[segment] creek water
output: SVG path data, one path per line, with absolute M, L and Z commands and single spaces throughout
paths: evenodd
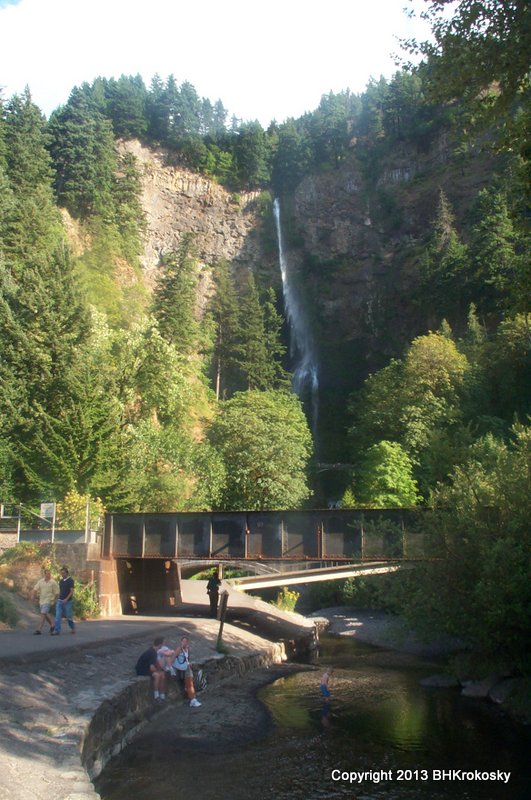
M 257 696 L 268 712 L 260 722 L 259 704 L 248 706 L 245 714 L 258 716 L 255 730 L 237 729 L 241 721 L 235 699 L 226 696 L 217 733 L 188 729 L 167 723 L 152 722 L 124 752 L 109 764 L 96 785 L 103 800 L 151 800 L 154 796 L 185 800 L 191 795 L 206 800 L 222 797 L 232 800 L 317 800 L 339 798 L 353 800 L 476 800 L 527 800 L 531 795 L 529 775 L 530 731 L 507 720 L 488 704 L 461 697 L 456 690 L 421 688 L 420 679 L 438 670 L 436 666 L 412 657 L 366 645 L 344 637 L 323 637 L 319 655 L 319 671 L 304 671 L 281 678 L 261 688 Z M 322 666 L 333 666 L 330 702 L 323 701 L 317 688 Z M 212 715 L 214 689 L 205 695 L 203 707 L 194 713 Z M 507 784 L 499 773 L 511 773 Z

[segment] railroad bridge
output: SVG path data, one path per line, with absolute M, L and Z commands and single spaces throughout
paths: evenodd
M 233 580 L 242 589 L 299 584 L 400 570 L 414 565 L 417 561 L 442 555 L 426 531 L 426 509 L 318 509 L 314 510 L 148 513 L 108 513 L 101 531 L 77 531 L 38 527 L 25 528 L 19 514 L 15 541 L 51 541 L 56 544 L 56 559 L 68 563 L 79 580 L 96 582 L 103 614 L 172 611 L 179 606 L 181 580 L 213 566 L 238 569 L 245 574 Z
M 368 509 L 344 510 L 328 509 L 257 512 L 107 514 L 101 555 L 115 562 L 123 611 L 177 604 L 181 576 L 188 577 L 212 566 L 236 568 L 252 575 L 233 579 L 242 589 L 299 584 L 361 575 L 396 571 L 428 557 L 431 547 L 422 527 L 423 512 L 413 509 L 382 510 Z

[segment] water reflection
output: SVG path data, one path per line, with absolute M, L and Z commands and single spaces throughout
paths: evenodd
M 233 800 L 263 799 L 286 800 L 344 800 L 403 800 L 527 800 L 531 795 L 528 778 L 529 734 L 485 713 L 485 706 L 462 699 L 456 691 L 421 688 L 419 681 L 431 670 L 423 664 L 346 640 L 325 639 L 321 659 L 325 665 L 334 667 L 330 701 L 324 701 L 318 689 L 322 668 L 280 679 L 260 690 L 259 697 L 269 710 L 275 724 L 273 733 L 257 741 L 241 742 L 215 749 L 199 739 L 194 747 L 186 746 L 178 730 L 173 737 L 149 726 L 121 757 L 108 766 L 97 788 L 105 800 L 151 800 L 155 794 L 169 794 L 172 800 L 186 799 L 190 789 L 203 800 L 224 796 Z M 512 771 L 510 784 L 488 781 L 434 781 L 434 770 Z M 356 784 L 332 778 L 334 774 L 353 771 L 373 775 Z M 211 713 L 208 701 L 200 712 Z

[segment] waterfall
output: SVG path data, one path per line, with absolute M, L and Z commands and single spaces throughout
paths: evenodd
M 284 252 L 280 218 L 280 205 L 279 200 L 275 198 L 273 207 L 278 243 L 279 259 L 282 281 L 285 310 L 289 327 L 290 341 L 290 352 L 293 368 L 292 386 L 294 391 L 302 401 L 308 403 L 310 427 L 316 444 L 319 403 L 319 382 L 318 363 L 314 341 L 310 325 L 305 311 L 295 290 L 289 273 L 287 260 Z

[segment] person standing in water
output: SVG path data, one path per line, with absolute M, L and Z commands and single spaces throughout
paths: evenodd
M 327 668 L 323 674 L 321 678 L 320 685 L 320 691 L 322 696 L 326 699 L 330 698 L 330 694 L 329 683 L 332 673 L 332 669 Z

